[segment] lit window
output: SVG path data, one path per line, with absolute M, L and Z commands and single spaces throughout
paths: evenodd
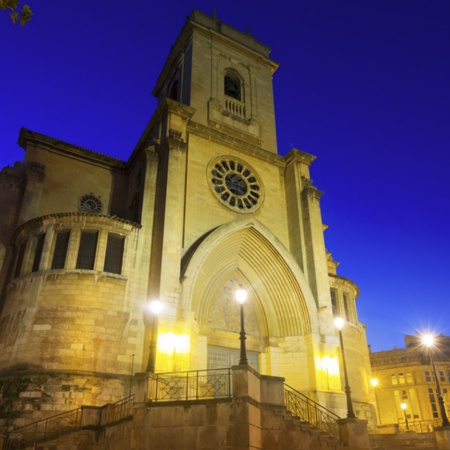
M 405 380 L 404 373 L 399 373 L 398 376 L 399 384 L 405 384 Z
M 122 269 L 122 265 L 124 246 L 124 237 L 112 234 L 109 234 L 108 236 L 106 252 L 105 258 L 104 271 L 112 273 L 120 274 Z
M 98 237 L 98 232 L 82 232 L 80 242 L 76 268 L 79 269 L 83 269 L 92 270 L 94 267 L 96 252 L 97 243 Z
M 414 383 L 414 380 L 411 372 L 407 372 L 406 375 L 406 381 L 409 385 L 410 384 Z
M 70 234 L 70 231 L 65 231 L 61 232 L 57 232 L 56 237 L 55 246 L 51 268 L 54 269 L 64 269 L 68 247 Z
M 396 374 L 392 374 L 391 377 L 391 381 L 392 385 L 397 385 L 398 383 L 397 379 L 397 375 Z

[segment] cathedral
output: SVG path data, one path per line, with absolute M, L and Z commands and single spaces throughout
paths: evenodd
M 24 160 L 0 172 L 0 275 L 1 297 L 0 336 L 0 425 L 6 430 L 81 406 L 98 407 L 121 400 L 134 390 L 135 375 L 225 368 L 240 365 L 240 349 L 245 341 L 248 364 L 255 373 L 284 379 L 287 384 L 343 418 L 347 413 L 344 376 L 345 360 L 355 415 L 373 425 L 376 420 L 365 326 L 358 321 L 356 301 L 359 291 L 354 282 L 336 273 L 337 264 L 326 249 L 320 202 L 322 192 L 311 182 L 310 173 L 315 157 L 293 147 L 284 157 L 278 154 L 272 81 L 278 65 L 270 56 L 270 49 L 251 36 L 199 11 L 193 11 L 171 49 L 153 91 L 158 106 L 127 162 L 25 129 L 20 129 L 19 144 L 25 151 Z M 343 348 L 333 320 L 336 316 L 344 317 Z M 236 291 L 245 290 L 247 297 L 242 307 L 236 300 Z M 242 316 L 246 341 L 240 338 Z M 158 300 L 159 312 L 148 309 Z

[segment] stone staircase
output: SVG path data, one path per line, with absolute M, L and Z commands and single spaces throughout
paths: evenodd
M 281 433 L 288 433 L 296 441 L 289 444 L 288 449 L 304 448 L 302 447 L 297 447 L 299 441 L 310 443 L 305 448 L 333 450 L 349 450 L 349 448 L 328 433 L 320 430 L 312 425 L 312 424 L 301 419 L 290 412 L 285 410 L 279 410 L 275 409 L 273 412 L 275 418 L 280 416 L 281 420 L 281 425 L 280 429 Z M 272 436 L 274 431 L 272 428 L 271 432 Z

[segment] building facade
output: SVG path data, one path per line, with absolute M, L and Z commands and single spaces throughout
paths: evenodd
M 404 430 L 408 429 L 418 432 L 426 432 L 442 424 L 442 416 L 438 399 L 436 379 L 430 355 L 430 349 L 423 345 L 419 336 L 405 336 L 406 348 L 370 353 L 373 378 L 377 381 L 374 389 L 377 405 L 377 411 L 379 427 L 389 427 L 393 425 L 398 425 Z M 435 365 L 440 390 L 445 404 L 447 418 L 450 412 L 450 400 L 448 392 L 450 391 L 450 337 L 441 335 L 436 337 L 436 345 L 431 349 Z
M 101 405 L 121 399 L 132 389 L 134 373 L 146 371 L 150 359 L 154 356 L 156 373 L 225 367 L 238 363 L 239 341 L 239 307 L 233 296 L 238 287 L 249 292 L 244 308 L 249 364 L 262 374 L 284 377 L 287 383 L 343 417 L 346 413 L 339 338 L 332 320 L 337 313 L 346 317 L 343 335 L 354 408 L 358 417 L 375 424 L 370 365 L 364 326 L 358 320 L 355 301 L 359 290 L 353 282 L 336 274 L 336 264 L 326 249 L 320 203 L 321 192 L 312 183 L 309 170 L 315 156 L 293 148 L 284 157 L 278 154 L 275 123 L 272 78 L 278 64 L 270 58 L 270 49 L 247 34 L 194 10 L 172 48 L 153 92 L 159 104 L 136 147 L 125 162 L 22 128 L 19 141 L 25 152 L 24 161 L 3 169 L 0 175 L 0 248 L 2 303 L 0 329 L 0 382 L 2 386 L 2 416 L 4 425 L 19 425 L 81 405 Z M 149 301 L 158 298 L 164 306 L 157 319 L 146 309 Z M 150 354 L 149 342 L 157 342 L 155 355 Z

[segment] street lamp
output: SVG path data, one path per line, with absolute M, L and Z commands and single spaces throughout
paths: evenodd
M 150 313 L 151 321 L 151 331 L 149 347 L 149 351 L 148 362 L 146 371 L 150 373 L 155 373 L 156 351 L 157 345 L 158 323 L 158 315 L 162 309 L 162 302 L 158 300 L 152 300 L 148 305 L 148 309 Z
M 406 426 L 406 430 L 409 430 L 409 427 L 407 417 L 406 410 L 407 408 L 407 404 L 403 402 L 402 401 L 401 405 L 400 405 L 404 413 L 404 418 Z
M 432 348 L 434 344 L 434 336 L 430 334 L 426 334 L 422 336 L 422 343 L 428 347 L 430 359 L 432 364 L 433 371 L 436 383 L 436 389 L 442 420 L 442 426 L 450 426 L 446 411 L 445 406 L 444 400 L 442 396 L 440 386 L 433 355 Z
M 347 403 L 347 418 L 357 418 L 354 412 L 353 407 L 351 396 L 351 390 L 348 381 L 347 369 L 346 364 L 342 332 L 345 320 L 341 317 L 335 317 L 334 323 L 339 332 L 340 343 L 342 354 L 344 374 L 345 384 L 345 391 Z
M 240 305 L 240 320 L 241 324 L 240 339 L 240 356 L 239 365 L 246 365 L 248 364 L 246 352 L 246 348 L 245 341 L 246 339 L 244 323 L 244 310 L 243 305 L 247 298 L 247 291 L 244 289 L 238 289 L 235 293 L 236 300 Z

